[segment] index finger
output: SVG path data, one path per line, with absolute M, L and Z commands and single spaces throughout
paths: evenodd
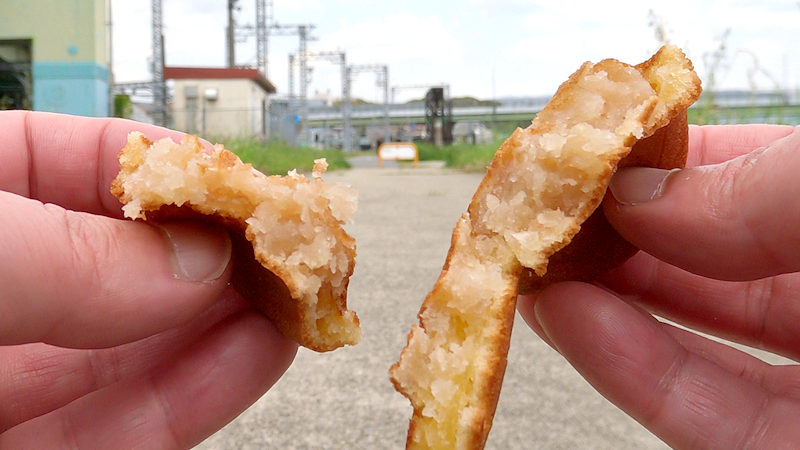
M 0 135 L 0 159 L 3 163 L 3 169 L 0 173 L 0 190 L 58 205 L 73 210 L 120 217 L 121 213 L 118 200 L 108 192 L 110 184 L 119 169 L 117 155 L 126 142 L 127 134 L 132 131 L 141 131 L 154 141 L 164 137 L 180 140 L 184 133 L 133 121 L 115 118 L 90 118 L 51 113 L 24 111 L 0 111 L 0 129 L 5 130 Z
M 747 153 L 753 150 L 767 145 L 790 134 L 794 128 L 786 125 L 752 124 L 743 125 L 715 125 L 705 126 L 689 125 L 689 152 L 686 165 L 690 167 L 702 165 L 709 165 L 724 162 Z
M 800 257 L 795 250 L 800 244 L 800 211 L 792 207 L 800 194 L 800 185 L 797 181 L 797 171 L 800 166 L 800 128 L 787 127 L 791 132 L 767 145 L 724 163 L 670 172 L 638 168 L 620 170 L 613 178 L 610 185 L 611 199 L 603 204 L 605 216 L 621 236 L 642 250 L 666 262 L 699 275 L 724 280 L 752 280 L 800 270 Z

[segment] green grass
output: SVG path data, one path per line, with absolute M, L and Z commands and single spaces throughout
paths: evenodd
M 689 109 L 689 123 L 701 125 L 710 124 L 731 124 L 764 123 L 796 125 L 800 122 L 800 105 L 771 105 L 719 107 L 706 103 L 698 103 L 698 106 Z
M 314 159 L 327 158 L 330 170 L 345 169 L 350 167 L 344 153 L 337 149 L 319 150 L 307 148 L 296 148 L 279 141 L 262 142 L 251 138 L 225 140 L 227 148 L 236 153 L 243 161 L 251 163 L 262 172 L 269 174 L 284 174 L 293 168 L 301 172 L 310 172 Z M 475 145 L 460 143 L 438 148 L 428 142 L 416 142 L 419 152 L 420 160 L 444 160 L 447 167 L 473 172 L 481 172 L 485 170 L 500 145 L 513 131 L 515 124 L 498 124 L 494 139 L 489 143 Z M 696 124 L 719 123 L 740 123 L 759 122 L 797 124 L 800 117 L 800 108 L 796 105 L 780 106 L 723 108 L 718 109 L 708 108 L 705 104 L 689 109 L 689 122 Z
M 293 147 L 283 142 L 277 141 L 262 142 L 251 138 L 237 138 L 231 140 L 227 140 L 225 144 L 226 148 L 237 154 L 244 162 L 251 163 L 256 168 L 266 174 L 273 175 L 285 175 L 289 170 L 296 169 L 300 172 L 311 172 L 315 159 L 326 158 L 329 166 L 329 170 L 345 169 L 351 167 L 341 151 L 336 149 L 319 150 L 308 148 Z
M 498 128 L 494 133 L 494 138 L 488 143 L 472 145 L 473 144 L 458 143 L 438 148 L 432 144 L 427 142 L 417 142 L 420 160 L 440 160 L 445 161 L 447 167 L 453 168 L 470 172 L 480 172 L 485 171 L 497 150 L 507 137 L 510 136 L 516 127 L 512 124 L 507 124 Z
M 420 160 L 440 160 L 445 161 L 447 167 L 449 167 L 471 172 L 477 172 L 484 171 L 488 165 L 502 141 L 503 140 L 495 140 L 489 143 L 472 145 L 473 144 L 458 143 L 438 148 L 432 144 L 425 142 L 420 142 L 416 143 L 419 150 Z

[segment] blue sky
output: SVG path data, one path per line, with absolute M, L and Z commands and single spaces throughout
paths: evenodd
M 281 24 L 315 24 L 314 41 L 308 44 L 311 51 L 345 50 L 350 64 L 389 64 L 390 85 L 418 85 L 447 83 L 453 96 L 469 95 L 481 98 L 549 95 L 584 61 L 612 57 L 635 64 L 647 58 L 659 45 L 649 18 L 658 17 L 671 42 L 683 47 L 705 82 L 709 71 L 708 55 L 720 45 L 720 37 L 728 30 L 726 58 L 717 70 L 718 88 L 797 89 L 800 82 L 800 2 L 796 0 L 677 0 L 650 3 L 634 0 L 609 1 L 449 0 L 409 0 L 388 2 L 369 0 L 274 0 L 274 19 Z M 223 66 L 225 59 L 226 0 L 163 0 L 166 65 Z M 115 75 L 119 82 L 148 79 L 150 1 L 113 1 Z M 269 77 L 283 94 L 288 88 L 288 54 L 297 50 L 297 37 L 277 36 L 270 38 Z M 326 61 L 314 63 L 309 93 L 326 92 L 337 98 L 340 92 L 339 69 Z M 372 74 L 362 74 L 354 81 L 354 95 L 374 102 L 383 99 Z M 253 39 L 237 44 L 237 63 L 255 62 Z M 254 0 L 240 0 L 239 23 L 255 23 Z M 401 90 L 398 97 L 422 97 L 423 91 Z

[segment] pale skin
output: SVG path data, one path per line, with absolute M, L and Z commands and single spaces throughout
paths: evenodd
M 800 127 L 755 125 L 747 126 L 690 127 L 689 169 L 672 173 L 663 183 L 665 172 L 630 169 L 617 173 L 603 205 L 606 216 L 621 235 L 644 251 L 594 284 L 571 282 L 552 285 L 536 296 L 519 297 L 519 310 L 532 329 L 570 362 L 595 389 L 674 448 L 795 448 L 800 442 L 800 365 L 773 366 L 734 348 L 655 319 L 653 314 L 704 332 L 800 361 Z
M 158 227 L 138 221 L 123 220 L 119 203 L 109 192 L 109 185 L 119 169 L 116 159 L 129 131 L 138 130 L 155 139 L 168 136 L 179 140 L 182 133 L 119 119 L 93 119 L 42 113 L 6 111 L 0 114 L 0 349 L 0 448 L 24 448 L 34 442 L 40 448 L 190 448 L 225 425 L 265 393 L 290 365 L 298 348 L 227 285 L 231 275 L 230 240 L 224 230 L 197 223 L 172 223 Z

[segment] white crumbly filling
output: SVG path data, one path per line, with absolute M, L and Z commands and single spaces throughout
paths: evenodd
M 350 264 L 348 252 L 354 245 L 349 239 L 344 243 L 336 233 L 343 224 L 353 219 L 356 207 L 356 191 L 347 185 L 324 183 L 321 178 L 328 165 L 324 159 L 316 160 L 311 181 L 293 170 L 284 177 L 263 175 L 219 146 L 212 150 L 198 151 L 196 146 L 175 143 L 167 138 L 156 142 L 145 151 L 133 152 L 123 156 L 136 168 L 125 176 L 122 187 L 130 199 L 123 207 L 125 216 L 132 218 L 144 218 L 144 211 L 158 205 L 202 205 L 202 213 L 224 215 L 246 223 L 247 229 L 254 237 L 254 247 L 275 267 L 282 268 L 281 273 L 293 297 L 317 306 L 307 325 L 312 328 L 321 320 L 328 331 L 348 335 L 358 332 L 354 314 L 349 311 L 342 317 L 334 300 L 345 290 Z M 325 302 L 318 305 L 321 296 Z
M 533 124 L 533 128 L 517 131 L 522 145 L 513 148 L 513 164 L 509 165 L 507 175 L 497 177 L 484 198 L 478 200 L 481 232 L 501 235 L 521 264 L 543 274 L 550 249 L 561 244 L 563 237 L 571 227 L 575 227 L 575 217 L 585 211 L 587 198 L 595 198 L 598 190 L 602 190 L 611 174 L 611 165 L 626 151 L 631 139 L 641 137 L 643 132 L 642 115 L 658 99 L 648 82 L 632 67 L 610 76 L 604 71 L 585 77 L 568 101 L 556 112 L 543 111 Z M 546 132 L 531 131 L 544 120 L 551 126 Z
M 256 246 L 276 261 L 289 268 L 295 281 L 296 290 L 305 294 L 307 300 L 312 303 L 316 302 L 316 294 L 320 289 L 324 279 L 334 287 L 341 287 L 349 266 L 349 261 L 345 253 L 337 251 L 337 236 L 329 226 L 325 211 L 331 210 L 332 215 L 341 220 L 351 217 L 354 212 L 354 193 L 348 188 L 341 186 L 326 186 L 315 183 L 299 183 L 294 186 L 278 186 L 265 192 L 260 202 L 246 221 L 249 230 L 255 234 Z

